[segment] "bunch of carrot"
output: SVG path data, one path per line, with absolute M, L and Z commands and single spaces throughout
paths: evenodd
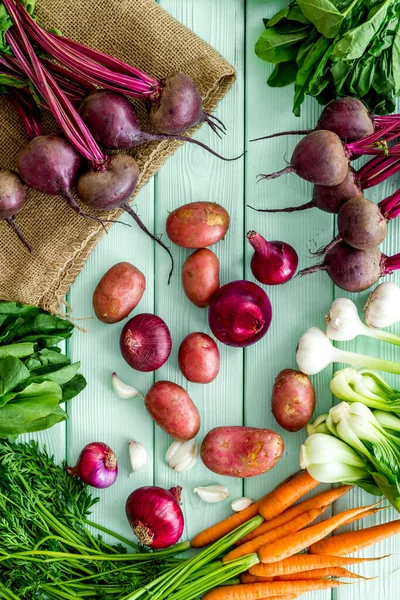
M 350 490 L 352 486 L 346 485 L 320 493 L 308 500 L 293 504 L 319 484 L 305 472 L 284 483 L 248 508 L 203 531 L 192 540 L 192 547 L 200 548 L 216 541 L 258 514 L 265 519 L 257 528 L 237 542 L 236 546 L 223 557 L 223 562 L 233 561 L 249 555 L 257 555 L 260 562 L 241 575 L 241 584 L 212 589 L 203 596 L 204 600 L 256 600 L 277 598 L 287 600 L 309 591 L 320 590 L 336 587 L 344 583 L 330 579 L 331 577 L 365 578 L 348 570 L 346 566 L 379 559 L 346 558 L 342 555 L 350 554 L 400 532 L 400 520 L 360 530 L 327 537 L 334 529 L 383 510 L 375 504 L 343 511 L 316 524 L 310 525 L 317 517 L 330 507 L 332 503 Z M 299 553 L 308 549 L 308 554 Z

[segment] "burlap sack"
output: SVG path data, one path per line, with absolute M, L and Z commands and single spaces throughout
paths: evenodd
M 235 76 L 234 69 L 213 49 L 189 30 L 175 20 L 152 0 L 37 0 L 37 14 L 39 22 L 46 26 L 57 26 L 67 36 L 104 51 L 138 67 L 160 79 L 178 70 L 185 72 L 195 80 L 203 97 L 205 110 L 211 111 L 233 83 Z M 50 311 L 56 311 L 95 246 L 103 235 L 102 226 L 80 217 L 66 207 L 62 199 L 30 191 L 25 208 L 18 214 L 17 222 L 34 249 L 31 257 L 4 222 L 0 222 L 0 298 L 38 305 Z M 4 98 L 0 98 L 1 123 L 0 132 L 0 168 L 15 168 L 16 156 L 28 139 L 12 108 Z M 159 142 L 142 146 L 134 151 L 141 173 L 138 190 L 152 177 L 165 161 L 180 145 L 176 142 Z M 138 103 L 141 121 L 145 123 L 145 113 Z M 118 217 L 120 211 L 114 211 L 111 216 Z

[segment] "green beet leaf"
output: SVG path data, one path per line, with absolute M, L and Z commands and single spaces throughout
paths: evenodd
M 61 385 L 62 391 L 62 402 L 66 402 L 70 400 L 79 394 L 82 390 L 86 388 L 87 384 L 86 380 L 82 374 L 76 374 L 75 377 L 66 383 Z
M 283 87 L 292 83 L 296 80 L 296 76 L 298 69 L 296 61 L 289 61 L 277 64 L 274 69 L 267 81 L 268 85 L 271 87 Z
M 50 428 L 59 423 L 64 421 L 68 419 L 68 414 L 58 406 L 53 412 L 46 417 L 36 419 L 24 424 L 18 434 L 28 433 L 32 433 L 42 431 Z
M 20 385 L 28 379 L 30 375 L 29 371 L 20 359 L 10 355 L 0 360 L 0 396 L 3 396 L 9 392 L 13 391 L 16 387 Z
M 11 344 L 4 346 L 0 346 L 0 358 L 10 355 L 14 356 L 18 358 L 23 358 L 28 356 L 34 353 L 36 349 L 36 344 L 28 342 L 18 343 Z
M 267 62 L 278 63 L 292 60 L 296 58 L 297 50 L 297 44 L 309 36 L 307 31 L 283 35 L 279 33 L 274 29 L 267 29 L 262 33 L 255 46 L 255 52 L 258 57 Z
M 330 0 L 297 0 L 297 3 L 305 17 L 312 23 L 321 34 L 328 38 L 334 38 L 338 33 L 341 25 L 346 15 L 338 10 Z

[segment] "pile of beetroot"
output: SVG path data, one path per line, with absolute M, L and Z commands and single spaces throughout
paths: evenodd
M 46 194 L 61 195 L 72 209 L 83 217 L 104 223 L 107 219 L 89 215 L 81 208 L 78 200 L 92 209 L 104 211 L 120 208 L 128 212 L 145 232 L 170 254 L 168 249 L 159 238 L 150 233 L 128 203 L 137 185 L 140 174 L 137 163 L 131 155 L 122 153 L 109 156 L 102 149 L 127 150 L 145 142 L 170 139 L 188 141 L 204 148 L 219 158 L 223 158 L 202 143 L 182 135 L 188 129 L 205 121 L 217 135 L 225 132 L 225 126 L 215 116 L 204 112 L 200 94 L 193 80 L 183 73 L 178 72 L 160 81 L 142 71 L 94 49 L 42 28 L 19 0 L 2 0 L 10 18 L 9 27 L 5 34 L 8 52 L 0 55 L 0 71 L 9 81 L 8 98 L 17 111 L 31 141 L 20 153 L 17 160 L 18 174 L 8 171 L 0 171 L 0 219 L 4 219 L 15 231 L 28 249 L 31 249 L 13 219 L 23 205 L 27 186 Z M 150 133 L 142 130 L 133 105 L 127 97 L 145 101 L 150 125 L 156 133 Z M 60 130 L 51 135 L 43 135 L 40 118 L 40 109 L 52 112 Z
M 301 276 L 324 269 L 336 285 L 349 292 L 360 292 L 370 287 L 382 277 L 400 268 L 400 254 L 390 257 L 382 254 L 378 247 L 386 237 L 387 223 L 400 214 L 400 189 L 377 205 L 364 197 L 363 190 L 378 184 L 400 170 L 400 143 L 395 142 L 400 135 L 400 115 L 390 115 L 383 117 L 372 117 L 359 99 L 343 98 L 331 102 L 324 108 L 314 131 L 284 132 L 266 137 L 289 134 L 306 134 L 295 148 L 289 165 L 280 172 L 260 176 L 261 180 L 275 178 L 285 173 L 294 173 L 314 184 L 313 199 L 302 206 L 279 209 L 263 209 L 259 212 L 292 212 L 315 207 L 327 212 L 337 214 L 338 234 L 334 240 L 315 254 L 323 257 L 322 262 L 299 272 Z M 376 155 L 357 172 L 350 167 L 350 161 L 363 155 Z

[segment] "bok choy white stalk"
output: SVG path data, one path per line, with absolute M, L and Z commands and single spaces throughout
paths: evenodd
M 367 326 L 360 319 L 357 308 L 353 301 L 347 298 L 337 298 L 332 304 L 326 316 L 326 334 L 331 340 L 340 341 L 350 341 L 361 335 L 387 342 L 396 345 L 400 345 L 400 337 L 394 334 Z
M 312 327 L 304 333 L 299 342 L 296 353 L 296 359 L 300 370 L 307 375 L 313 375 L 319 373 L 330 364 L 339 362 L 356 366 L 367 367 L 397 374 L 400 374 L 400 363 L 351 352 L 341 350 L 333 346 L 327 335 L 320 328 Z
M 331 380 L 330 387 L 333 394 L 340 399 L 349 402 L 361 402 L 370 408 L 385 411 L 392 412 L 400 416 L 400 391 L 389 386 L 386 382 L 379 374 L 372 370 L 364 369 L 357 370 L 353 368 L 346 368 L 336 372 Z

